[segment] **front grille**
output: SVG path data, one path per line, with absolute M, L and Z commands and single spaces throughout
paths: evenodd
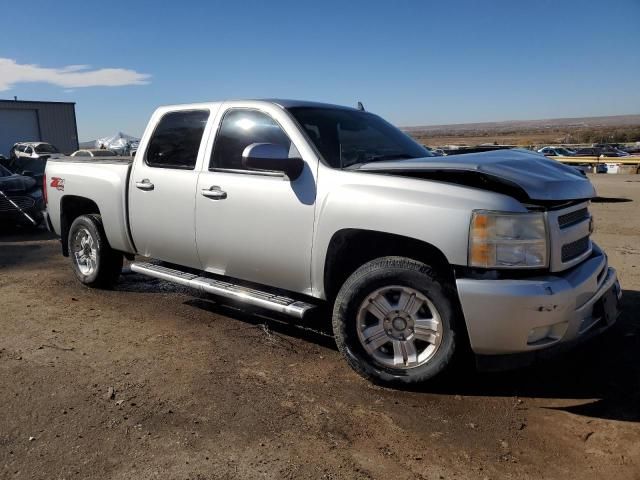
M 13 197 L 9 197 L 12 201 L 22 209 L 28 209 L 34 206 L 35 202 L 33 198 L 26 196 L 15 196 Z M 3 196 L 0 196 L 0 212 L 17 211 L 15 207 Z
M 589 250 L 590 244 L 590 240 L 588 235 L 573 242 L 563 245 L 561 253 L 561 260 L 563 263 L 568 262 L 578 257 L 584 253 Z
M 562 215 L 558 217 L 558 224 L 561 229 L 566 228 L 572 225 L 579 223 L 584 220 L 589 218 L 589 213 L 588 208 L 584 208 Z
M 550 259 L 549 266 L 551 271 L 560 272 L 572 268 L 587 257 L 592 248 L 592 243 L 590 239 L 591 229 L 591 216 L 588 201 L 575 203 L 565 208 L 547 211 L 550 252 Z

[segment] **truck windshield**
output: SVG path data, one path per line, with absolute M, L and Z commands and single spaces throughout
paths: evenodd
M 356 164 L 387 160 L 395 160 L 428 157 L 435 156 L 401 131 L 381 118 L 368 112 L 336 108 L 316 107 L 292 107 L 288 110 L 307 134 L 327 163 L 334 168 L 344 168 Z

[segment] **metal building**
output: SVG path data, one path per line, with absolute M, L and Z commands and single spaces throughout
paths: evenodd
M 58 148 L 62 153 L 70 153 L 78 149 L 78 136 L 74 102 L 25 101 L 21 100 L 0 100 L 0 155 L 8 156 L 10 148 L 14 143 L 24 141 L 41 141 L 50 143 Z

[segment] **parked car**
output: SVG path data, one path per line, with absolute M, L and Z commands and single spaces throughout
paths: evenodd
M 519 147 L 512 145 L 502 145 L 494 143 L 487 143 L 479 145 L 472 146 L 460 145 L 450 145 L 447 147 L 443 147 L 442 152 L 443 150 L 444 155 L 460 155 L 464 154 L 486 152 L 491 151 L 512 149 Z
M 629 153 L 618 148 L 611 148 L 609 149 L 603 149 L 603 155 L 609 157 L 626 157 L 631 155 Z
M 54 155 L 60 155 L 59 150 L 54 146 L 45 142 L 20 142 L 13 145 L 10 152 L 10 158 L 27 158 L 31 159 L 44 157 L 48 158 Z
M 637 143 L 633 145 L 629 145 L 622 147 L 620 147 L 620 149 L 630 154 L 631 155 L 636 155 L 640 154 L 640 142 L 635 142 Z
M 445 152 L 441 149 L 433 148 L 426 145 L 423 145 L 424 148 L 434 156 L 446 156 Z
M 0 165 L 0 225 L 15 224 L 36 225 L 42 222 L 44 208 L 43 192 L 36 180 L 32 177 L 17 174 Z
M 629 153 L 622 149 L 621 149 L 619 144 L 595 144 L 592 146 L 597 147 L 602 149 L 602 155 L 610 157 L 624 157 L 629 156 Z
M 432 152 L 434 156 L 444 156 L 448 155 L 443 151 L 445 150 L 439 149 L 432 149 L 431 152 Z
M 563 147 L 556 147 L 549 146 L 541 148 L 537 151 L 547 156 L 574 156 L 575 152 L 571 150 L 567 149 Z
M 51 160 L 46 168 L 47 224 L 59 237 L 77 279 L 88 287 L 108 287 L 117 282 L 125 256 L 133 272 L 174 282 L 238 302 L 275 311 L 299 319 L 323 305 L 333 311 L 332 326 L 338 348 L 354 371 L 374 381 L 412 383 L 428 380 L 445 369 L 468 342 L 481 367 L 510 366 L 530 362 L 540 350 L 569 345 L 605 330 L 616 321 L 621 293 L 615 270 L 607 265 L 607 256 L 591 239 L 593 224 L 588 202 L 597 194 L 588 179 L 575 169 L 526 150 L 511 149 L 437 158 L 401 131 L 374 114 L 350 108 L 288 100 L 248 100 L 161 107 L 152 115 L 135 159 L 108 160 L 73 158 Z M 136 253 L 155 261 L 135 260 Z
M 63 156 L 55 146 L 45 142 L 21 142 L 13 145 L 10 152 L 10 159 L 7 167 L 13 172 L 21 174 L 27 172 L 38 180 L 41 180 L 45 169 L 46 163 L 49 158 L 55 158 Z
M 581 148 L 576 151 L 576 156 L 594 156 L 598 157 L 602 156 L 607 157 L 622 157 L 630 155 L 626 152 L 623 152 L 617 149 L 613 148 L 606 149 L 601 147 L 584 147 L 586 148 Z
M 105 149 L 81 149 L 76 151 L 71 154 L 72 157 L 92 157 L 90 158 L 99 157 L 110 157 L 117 156 L 117 154 L 111 150 Z

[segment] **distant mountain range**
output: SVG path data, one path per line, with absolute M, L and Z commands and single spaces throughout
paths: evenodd
M 505 132 L 510 131 L 526 130 L 530 131 L 537 130 L 543 130 L 561 128 L 591 128 L 614 127 L 624 127 L 640 125 L 640 115 L 619 115 L 615 116 L 583 117 L 550 119 L 534 120 L 516 120 L 496 122 L 488 122 L 457 124 L 434 125 L 403 127 L 402 129 L 407 132 L 412 134 L 417 133 L 423 133 L 436 134 L 445 132 L 449 134 L 454 133 L 476 132 L 480 131 Z

